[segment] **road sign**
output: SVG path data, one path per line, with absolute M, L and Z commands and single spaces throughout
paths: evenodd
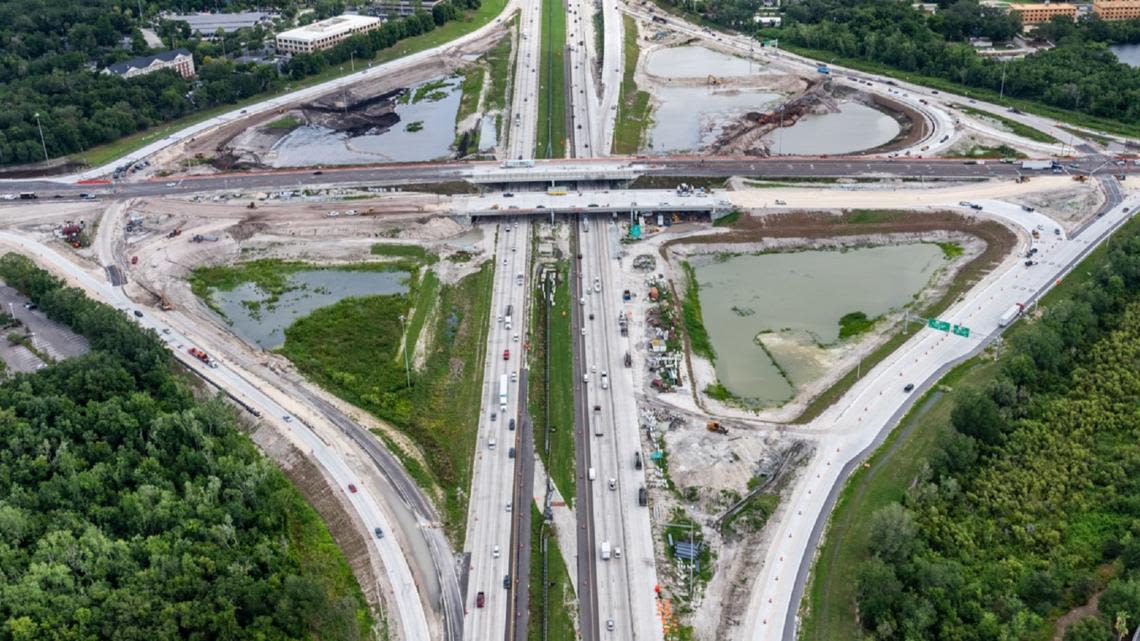
M 947 332 L 951 330 L 951 326 L 949 322 L 943 321 L 936 319 L 928 319 L 928 326 L 929 328 Z
M 952 329 L 952 333 L 959 336 L 966 338 L 970 337 L 970 329 L 967 327 L 958 325 L 954 325 Z

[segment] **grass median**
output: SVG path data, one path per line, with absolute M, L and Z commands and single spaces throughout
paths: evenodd
M 954 107 L 969 115 L 982 118 L 987 118 L 996 121 L 1005 127 L 1011 132 L 1021 137 L 1038 142 L 1047 143 L 1057 143 L 1061 141 L 1039 130 L 1007 117 L 956 103 Z
M 92 167 L 97 167 L 115 160 L 184 129 L 228 112 L 250 106 L 273 97 L 286 95 L 286 91 L 276 91 L 256 95 L 244 100 L 203 111 L 135 133 L 110 143 L 94 147 L 80 154 L 73 155 L 75 159 Z M 425 34 L 405 39 L 388 48 L 378 52 L 371 62 L 375 64 L 385 63 L 444 44 L 476 30 L 493 20 L 506 7 L 506 0 L 484 0 L 482 6 L 462 19 L 450 22 Z M 358 60 L 354 65 L 339 65 L 290 84 L 289 91 L 297 91 L 362 70 L 367 66 L 369 60 Z
M 528 641 L 577 641 L 572 611 L 575 601 L 575 593 L 550 524 L 544 526 L 541 512 L 531 503 L 531 576 L 529 582 L 529 622 L 527 634 Z M 544 583 L 542 546 L 545 540 L 547 548 L 546 584 L 550 589 L 544 596 L 543 589 Z
M 624 55 L 624 66 L 618 104 L 618 111 L 612 147 L 613 154 L 626 155 L 635 155 L 639 150 L 644 133 L 650 122 L 650 97 L 647 92 L 639 90 L 634 77 L 640 51 L 638 43 L 638 30 L 635 21 L 629 16 L 623 15 L 624 41 L 623 49 Z
M 542 9 L 541 54 L 539 72 L 538 114 L 535 149 L 535 158 L 561 158 L 566 156 L 566 82 L 565 73 L 566 9 L 563 0 L 543 0 Z
M 572 350 L 569 289 L 566 285 L 568 269 L 564 262 L 558 266 L 559 281 L 553 307 L 545 300 L 542 289 L 536 289 L 533 304 L 532 334 L 534 338 L 530 369 L 530 410 L 535 422 L 535 446 L 555 485 L 568 505 L 573 505 L 576 490 Z M 549 423 L 546 423 L 546 388 L 549 384 Z M 546 352 L 548 344 L 550 360 L 549 381 L 546 374 Z M 549 342 L 547 338 L 546 320 L 549 320 Z M 549 439 L 549 453 L 547 453 L 545 439 Z

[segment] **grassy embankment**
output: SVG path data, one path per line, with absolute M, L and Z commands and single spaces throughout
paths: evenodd
M 870 546 L 870 516 L 889 503 L 900 501 L 936 448 L 940 435 L 949 428 L 950 413 L 956 400 L 968 389 L 982 389 L 996 378 L 1001 361 L 974 358 L 958 366 L 941 379 L 938 385 L 919 399 L 886 440 L 873 454 L 862 468 L 856 470 L 845 484 L 830 518 L 827 536 L 821 547 L 807 591 L 801 640 L 818 641 L 845 638 L 855 639 L 863 637 L 856 615 L 856 575 L 859 565 L 868 557 Z M 1081 288 L 1103 265 L 1109 250 L 1108 245 L 1102 245 L 1077 266 L 1065 280 L 1041 298 L 1040 306 L 1048 307 L 1065 300 Z M 1006 333 L 1017 333 L 1022 326 L 1014 324 Z
M 623 50 L 624 56 L 624 65 L 622 83 L 620 88 L 617 117 L 612 148 L 613 154 L 624 155 L 635 155 L 639 150 L 644 133 L 650 123 L 650 95 L 646 92 L 638 89 L 634 76 L 640 52 L 637 39 L 638 31 L 635 21 L 629 16 L 623 14 L 624 42 Z
M 230 111 L 249 106 L 285 92 L 266 92 L 238 102 L 195 113 L 173 121 L 141 131 L 113 142 L 95 147 L 74 156 L 77 160 L 93 167 L 110 162 L 190 126 Z M 380 64 L 441 45 L 480 28 L 495 18 L 506 5 L 506 0 L 485 0 L 480 8 L 471 12 L 463 19 L 450 22 L 428 33 L 406 39 L 377 53 L 371 63 Z M 352 74 L 352 64 L 328 68 L 320 73 L 289 84 L 289 91 L 295 91 Z M 356 70 L 363 70 L 369 61 L 356 60 Z
M 954 107 L 971 116 L 990 119 L 999 123 L 1013 133 L 1021 137 L 1038 142 L 1047 143 L 1058 143 L 1058 140 L 1046 133 L 1017 121 L 1001 115 L 955 103 Z
M 543 0 L 542 11 L 541 54 L 539 71 L 538 112 L 535 151 L 535 158 L 561 158 L 566 156 L 566 111 L 567 105 L 564 51 L 566 42 L 566 8 L 563 0 Z
M 568 505 L 573 505 L 576 490 L 572 351 L 569 286 L 567 286 L 568 268 L 564 262 L 558 266 L 559 279 L 553 308 L 546 302 L 541 288 L 535 290 L 532 305 L 531 334 L 533 338 L 529 369 L 529 408 L 535 424 L 535 446 L 555 485 Z M 545 423 L 546 415 L 546 384 L 550 385 L 549 423 Z M 550 380 L 547 380 L 546 364 L 547 344 L 550 352 Z M 549 343 L 545 325 L 549 311 Z M 549 439 L 549 454 L 547 454 L 544 439 Z
M 361 265 L 372 269 L 406 269 L 412 274 L 408 294 L 349 298 L 317 310 L 287 327 L 285 345 L 280 349 L 307 377 L 349 402 L 386 421 L 411 439 L 418 451 L 406 452 L 389 438 L 383 438 L 414 479 L 435 498 L 450 537 L 459 542 L 463 534 L 481 386 L 489 312 L 491 270 L 487 267 L 455 284 L 443 286 L 432 272 L 421 267 L 436 257 L 419 249 L 396 245 L 376 245 L 373 253 L 402 257 L 398 262 Z M 243 282 L 255 282 L 273 297 L 288 289 L 287 274 L 298 269 L 313 269 L 312 265 L 265 260 L 234 266 L 197 270 L 191 279 L 194 291 L 207 300 L 212 287 L 227 289 Z M 409 352 L 422 339 L 429 343 L 425 365 L 411 372 L 411 388 L 407 384 L 403 349 L 406 331 Z
M 577 639 L 571 605 L 576 602 L 576 596 L 560 550 L 549 526 L 544 528 L 542 516 L 538 509 L 531 502 L 531 574 L 529 585 L 529 623 L 527 633 L 528 641 L 573 641 Z M 549 587 L 548 601 L 544 600 L 542 576 L 542 543 L 544 537 L 547 543 L 548 561 L 547 583 Z M 548 616 L 547 635 L 543 635 L 543 615 Z
M 694 269 L 687 261 L 683 261 L 681 265 L 684 271 L 686 279 L 686 289 L 682 303 L 682 313 L 692 352 L 715 363 L 716 354 L 707 331 L 703 323 L 703 316 L 699 296 L 699 287 Z
M 791 46 L 781 42 L 782 48 L 793 53 L 814 59 L 830 61 L 834 64 L 893 78 L 992 103 L 1016 108 L 1024 112 L 1068 123 L 1077 126 L 1133 137 L 1140 137 L 1140 124 L 1121 122 L 1052 107 L 1031 101 L 999 96 L 999 92 L 987 89 L 962 85 L 944 79 L 914 74 L 874 62 L 838 56 L 831 52 Z

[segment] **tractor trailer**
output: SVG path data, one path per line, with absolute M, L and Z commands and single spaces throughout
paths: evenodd
M 1020 303 L 1016 303 L 999 317 L 999 326 L 1003 328 L 1007 326 L 1020 316 L 1024 309 L 1024 305 Z
M 1054 164 L 1053 161 L 1047 160 L 1026 160 L 1021 162 L 1021 168 L 1024 170 L 1048 170 L 1052 168 Z

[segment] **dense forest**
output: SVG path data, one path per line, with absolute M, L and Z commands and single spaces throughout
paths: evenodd
M 761 30 L 764 35 L 779 38 L 783 43 L 886 65 L 902 71 L 939 78 L 970 88 L 975 87 L 998 92 L 1004 88 L 1004 96 L 1039 102 L 1050 106 L 1130 124 L 1140 123 L 1140 70 L 1122 63 L 1108 50 L 1106 43 L 1140 41 L 1140 21 L 1105 22 L 1095 18 L 1082 19 L 1078 25 L 1063 17 L 1041 27 L 1036 34 L 1057 44 L 1055 48 L 1005 63 L 980 57 L 964 39 L 970 37 L 986 37 L 1001 41 L 1016 34 L 1019 20 L 971 0 L 944 1 L 938 13 L 929 17 L 906 2 L 890 0 L 799 0 L 786 6 L 783 28 Z
M 1110 641 L 1140 625 L 1140 249 L 1140 227 L 1134 220 L 1112 239 L 1105 264 L 1088 278 L 1070 297 L 1049 304 L 1040 315 L 1016 325 L 1001 350 L 1001 375 L 982 391 L 963 395 L 954 407 L 946 437 L 903 501 L 876 512 L 872 517 L 872 556 L 859 569 L 858 604 L 862 624 L 872 638 L 886 640 L 919 639 L 955 641 L 1052 638 L 1051 620 L 1099 594 L 1099 616 L 1088 617 L 1066 631 L 1065 641 Z
M 44 160 L 36 116 L 42 126 L 47 155 L 52 158 L 81 151 L 192 113 L 287 87 L 290 82 L 348 62 L 353 55 L 359 64 L 402 39 L 425 33 L 480 6 L 480 0 L 448 0 L 429 11 L 387 22 L 379 30 L 347 39 L 336 47 L 313 55 L 302 55 L 284 63 L 280 73 L 275 65 L 253 62 L 235 63 L 230 57 L 274 40 L 265 28 L 245 29 L 214 42 L 192 35 L 186 23 L 160 19 L 158 11 L 214 9 L 214 2 L 168 0 L 139 3 L 133 0 L 0 0 L 0 103 L 7 107 L 0 112 L 0 166 Z M 194 54 L 198 77 L 185 80 L 171 70 L 125 80 L 102 72 L 108 65 L 150 52 L 140 28 L 152 28 L 163 41 L 163 49 L 185 47 Z M 345 4 L 323 0 L 313 3 L 280 0 L 273 3 L 247 1 L 226 3 L 231 10 L 281 7 L 285 17 L 295 14 L 298 7 L 314 4 L 317 11 L 305 14 L 305 21 L 341 12 Z M 143 6 L 144 16 L 139 20 L 138 7 Z
M 219 400 L 197 401 L 175 369 L 170 355 L 156 335 L 142 330 L 116 310 L 94 302 L 40 270 L 24 257 L 10 254 L 0 258 L 0 279 L 30 296 L 45 313 L 90 339 L 92 352 L 28 374 L 17 374 L 0 382 L 0 641 L 119 639 L 137 641 L 231 639 L 286 640 L 371 638 L 372 616 L 344 560 L 319 518 L 273 464 L 261 456 L 236 426 L 234 412 Z

